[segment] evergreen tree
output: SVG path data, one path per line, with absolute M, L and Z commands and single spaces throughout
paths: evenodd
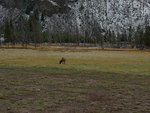
M 6 21 L 5 24 L 4 34 L 5 42 L 9 42 L 13 43 L 14 41 L 14 35 L 13 26 L 11 21 L 9 22 L 10 21 Z
M 112 43 L 112 33 L 109 29 L 108 33 L 108 37 L 109 43 Z
M 33 13 L 36 20 L 39 21 L 39 10 L 37 5 L 34 10 L 34 13 Z
M 134 40 L 135 44 L 138 48 L 143 49 L 144 45 L 144 35 L 143 28 L 142 30 L 140 26 L 138 26 L 134 36 Z
M 144 49 L 144 33 L 143 29 L 140 29 L 139 36 L 139 41 L 140 49 Z
M 116 38 L 115 33 L 116 32 L 112 31 L 112 44 L 115 44 L 116 42 Z
M 37 43 L 41 43 L 42 41 L 41 37 L 42 39 L 42 31 L 40 23 L 37 19 L 35 15 L 35 13 L 31 14 L 33 15 L 30 15 L 29 21 L 29 25 L 30 33 L 32 35 L 30 35 L 33 42 L 34 42 L 36 48 L 37 44 Z
M 11 19 L 10 21 L 10 25 L 11 33 L 11 37 L 10 42 L 13 44 L 15 44 L 15 38 L 14 27 Z
M 126 32 L 125 30 L 121 35 L 121 42 L 126 42 L 127 41 L 127 37 Z
M 107 30 L 104 36 L 104 42 L 107 42 L 108 40 L 108 32 Z
M 146 26 L 146 28 L 144 36 L 144 42 L 146 46 L 150 46 L 150 26 Z
M 10 41 L 11 33 L 10 25 L 8 21 L 6 21 L 5 24 L 4 34 L 5 42 L 9 42 Z
M 130 26 L 128 31 L 129 33 L 128 38 L 128 42 L 132 42 L 133 38 L 133 31 L 132 26 Z
M 120 47 L 121 40 L 121 36 L 119 32 L 117 32 L 117 46 Z
M 41 17 L 41 21 L 44 22 L 45 20 L 44 13 L 42 13 Z
M 140 45 L 139 44 L 139 36 L 140 38 L 139 34 L 140 30 L 140 26 L 138 26 L 135 33 L 134 38 L 136 46 Z
M 18 36 L 17 37 L 17 41 L 22 43 L 22 46 L 26 45 L 26 48 L 28 43 L 29 43 L 29 35 L 30 31 L 29 33 L 29 27 L 28 20 L 26 19 L 21 15 L 19 18 L 18 23 L 19 23 L 17 27 Z

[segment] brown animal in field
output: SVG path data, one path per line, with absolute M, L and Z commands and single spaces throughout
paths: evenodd
M 59 64 L 60 64 L 64 63 L 65 65 L 66 60 L 63 56 L 62 58 L 59 62 Z

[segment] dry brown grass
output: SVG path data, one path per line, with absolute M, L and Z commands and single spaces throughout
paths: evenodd
M 5 113 L 24 113 L 28 112 L 35 113 L 111 113 L 150 113 L 149 105 L 150 106 L 150 65 L 150 53 L 146 51 L 105 51 L 97 50 L 93 49 L 91 50 L 87 49 L 86 51 L 79 48 L 53 47 L 49 50 L 44 51 L 40 49 L 0 49 L 0 112 Z M 59 59 L 63 56 L 67 57 L 67 61 L 65 65 L 59 65 Z

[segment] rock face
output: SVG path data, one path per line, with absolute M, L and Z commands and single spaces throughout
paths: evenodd
M 108 29 L 116 31 L 121 31 L 125 29 L 127 30 L 130 26 L 132 26 L 136 28 L 138 25 L 144 26 L 150 22 L 150 0 L 97 0 L 0 0 L 0 21 L 1 27 L 3 26 L 6 19 L 13 19 L 15 23 L 16 21 L 17 23 L 17 18 L 20 14 L 28 16 L 34 9 L 38 9 L 41 14 L 42 12 L 45 16 L 45 28 L 47 28 L 53 31 L 59 30 L 64 31 L 72 29 L 75 31 L 76 28 L 81 29 L 79 30 L 82 34 L 82 30 L 86 30 L 90 28 L 91 25 L 97 25 L 103 29 L 108 30 Z

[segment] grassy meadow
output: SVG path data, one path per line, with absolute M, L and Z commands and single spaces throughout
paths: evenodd
M 0 51 L 0 112 L 3 113 L 150 113 L 150 51 L 148 50 L 141 51 L 134 49 L 108 49 L 102 50 L 98 48 L 94 47 L 60 47 L 54 46 L 56 47 L 40 47 L 36 49 L 31 48 L 29 49 L 11 49 L 1 48 Z M 61 57 L 66 57 L 66 64 L 59 64 Z

